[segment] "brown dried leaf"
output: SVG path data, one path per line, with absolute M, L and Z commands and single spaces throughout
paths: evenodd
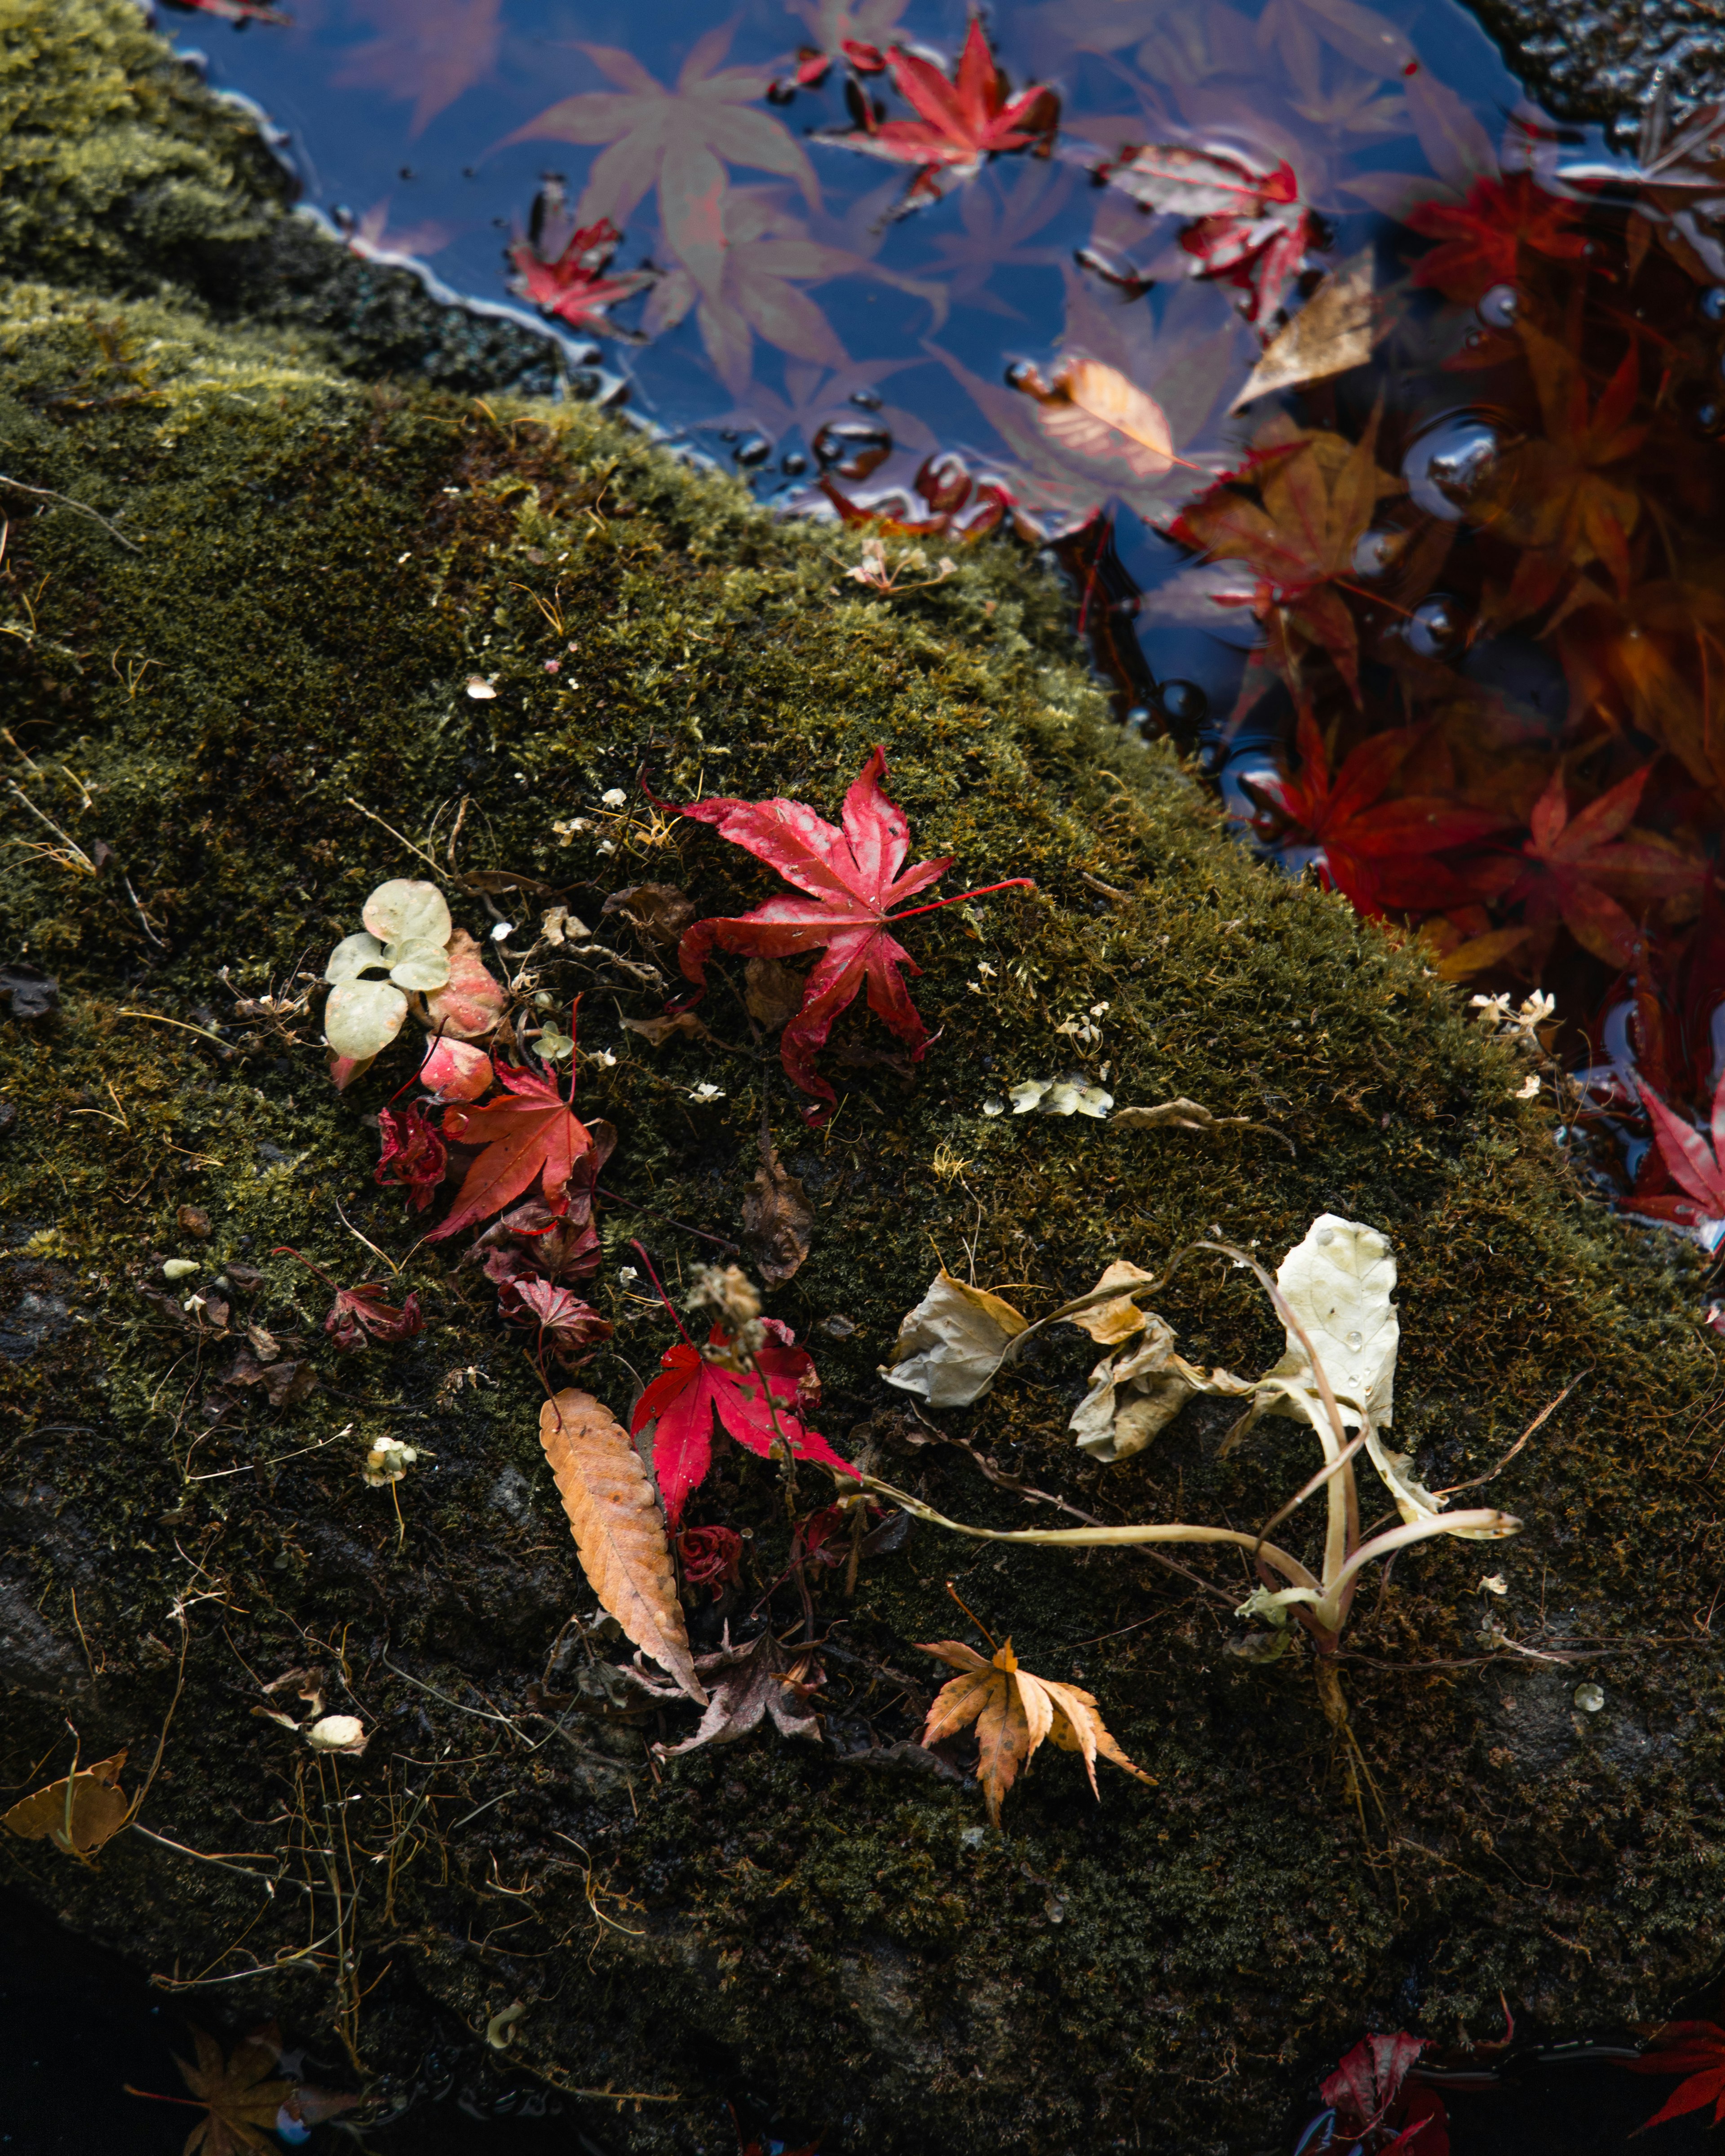
M 691 1010 L 646 1019 L 621 1019 L 622 1029 L 641 1034 L 655 1049 L 661 1046 L 669 1040 L 682 1037 L 698 1040 L 721 1047 L 698 1015 Z
M 721 1649 L 701 1657 L 696 1666 L 701 1676 L 712 1682 L 706 1712 L 696 1733 L 675 1747 L 655 1747 L 660 1758 L 678 1756 L 711 1743 L 731 1743 L 747 1734 L 768 1716 L 782 1736 L 819 1740 L 818 1718 L 802 1704 L 809 1681 L 810 1651 L 805 1648 L 793 1662 L 768 1629 L 753 1641 L 733 1647 L 726 1622 Z
M 757 957 L 749 958 L 745 968 L 745 1004 L 750 1016 L 769 1033 L 781 1030 L 801 1009 L 805 987 L 803 977 L 773 957 Z
M 761 1164 L 742 1202 L 743 1237 L 754 1253 L 762 1278 L 769 1288 L 782 1286 L 794 1276 L 809 1255 L 814 1214 L 803 1183 L 784 1168 L 771 1141 L 763 1135 L 761 1146 Z
M 1276 1127 L 1245 1116 L 1219 1116 L 1202 1105 L 1183 1096 L 1151 1106 L 1129 1106 L 1116 1110 L 1111 1119 L 1112 1127 L 1130 1129 L 1168 1127 L 1209 1132 L 1225 1127 L 1239 1127 L 1264 1132 L 1287 1146 L 1291 1155 L 1296 1150 L 1292 1140 Z
M 50 1839 L 61 1851 L 85 1859 L 101 1848 L 126 1822 L 131 1807 L 118 1781 L 127 1755 L 125 1749 L 109 1758 L 26 1796 L 0 1817 L 0 1823 L 22 1840 Z
M 540 1437 L 572 1527 L 581 1565 L 601 1604 L 619 1623 L 629 1640 L 671 1674 L 691 1697 L 705 1706 L 707 1697 L 693 1664 L 664 1524 L 650 1479 L 624 1428 L 604 1405 L 586 1392 L 566 1388 L 544 1404 L 540 1416 Z
M 1001 1801 L 1046 1736 L 1061 1748 L 1080 1752 L 1096 1794 L 1095 1760 L 1100 1755 L 1153 1787 L 1156 1780 L 1130 1761 L 1105 1727 L 1092 1696 L 1077 1687 L 1040 1678 L 1021 1668 L 1008 1640 L 988 1662 L 965 1644 L 952 1640 L 925 1644 L 921 1649 L 964 1672 L 942 1687 L 929 1712 L 922 1741 L 927 1748 L 976 1722 L 980 1753 L 978 1773 L 992 1823 L 999 1826 Z
M 603 902 L 602 915 L 620 914 L 625 921 L 652 942 L 667 949 L 675 949 L 685 929 L 695 921 L 696 909 L 686 893 L 675 886 L 660 884 L 645 884 L 615 891 Z
M 1115 1346 L 1145 1327 L 1146 1315 L 1127 1295 L 1095 1306 L 1064 1321 L 1083 1330 L 1100 1344 Z M 1092 1293 L 1113 1286 L 1126 1287 L 1134 1282 L 1151 1282 L 1156 1276 L 1126 1260 L 1116 1260 L 1105 1269 Z
M 1272 339 L 1230 408 L 1233 413 L 1267 393 L 1337 374 L 1367 363 L 1377 339 L 1390 326 L 1389 317 L 1373 302 L 1373 254 L 1369 249 L 1336 268 L 1294 318 Z

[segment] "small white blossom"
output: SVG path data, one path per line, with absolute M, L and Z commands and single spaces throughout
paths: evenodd
M 568 845 L 577 834 L 585 832 L 592 828 L 591 820 L 581 816 L 562 821 L 554 821 L 551 828 L 560 845 Z
M 369 1486 L 382 1487 L 401 1481 L 419 1456 L 418 1450 L 390 1436 L 378 1439 L 369 1450 L 363 1468 L 364 1478 Z
M 1552 1018 L 1555 1009 L 1555 996 L 1541 992 L 1536 992 L 1523 1001 L 1517 1015 L 1517 1022 L 1522 1029 L 1530 1032 Z
M 1476 993 L 1471 999 L 1471 1006 L 1481 1011 L 1482 1023 L 1497 1024 L 1508 1022 L 1510 1019 L 1510 1007 L 1508 996 L 1502 993 L 1489 996 Z
M 619 1282 L 626 1288 L 631 1285 L 640 1277 L 637 1268 L 626 1265 L 619 1268 L 617 1276 Z
M 490 680 L 475 675 L 469 678 L 465 685 L 465 692 L 470 698 L 475 700 L 495 700 L 497 692 Z
M 976 972 L 979 978 L 986 979 L 994 978 L 998 969 L 989 963 L 983 961 L 978 961 L 976 967 Z
M 705 1104 L 726 1097 L 724 1091 L 709 1081 L 704 1081 L 688 1091 L 688 1097 L 697 1103 Z
M 601 796 L 602 805 L 608 808 L 619 808 L 626 805 L 628 797 L 624 790 L 619 788 L 611 788 Z
M 617 1055 L 610 1050 L 603 1049 L 587 1052 L 583 1059 L 589 1063 L 607 1070 L 615 1067 L 619 1060 Z
M 1111 1008 L 1111 1004 L 1106 1000 L 1090 1006 L 1089 1015 L 1093 1019 L 1098 1019 L 1104 1015 Z
M 1509 1591 L 1508 1583 L 1505 1576 L 1501 1573 L 1481 1576 L 1479 1584 L 1481 1589 L 1495 1596 L 1506 1596 Z
M 1535 1097 L 1540 1091 L 1542 1081 L 1538 1073 L 1529 1075 L 1516 1091 L 1515 1096 L 1517 1100 L 1526 1101 Z

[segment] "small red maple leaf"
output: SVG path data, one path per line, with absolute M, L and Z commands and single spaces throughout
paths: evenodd
M 1440 852 L 1471 844 L 1512 821 L 1499 812 L 1474 808 L 1436 795 L 1384 798 L 1400 767 L 1420 742 L 1420 730 L 1402 729 L 1376 734 L 1356 747 L 1332 775 L 1322 736 L 1309 711 L 1303 711 L 1296 735 L 1300 763 L 1297 772 L 1270 785 L 1249 787 L 1250 793 L 1296 833 L 1322 850 L 1318 864 L 1327 880 L 1363 914 L 1378 916 L 1389 911 L 1435 911 L 1466 902 L 1470 890 L 1455 871 L 1431 857 Z
M 418 1101 L 400 1112 L 386 1106 L 379 1111 L 378 1119 L 383 1151 L 374 1173 L 374 1180 L 381 1184 L 396 1183 L 407 1186 L 408 1209 L 416 1212 L 426 1209 L 443 1181 L 447 1163 L 447 1147 Z
M 819 138 L 916 168 L 896 215 L 937 199 L 949 185 L 973 177 L 988 157 L 1033 147 L 1048 155 L 1060 116 L 1058 95 L 1047 85 L 1034 85 L 1011 98 L 1005 77 L 996 64 L 979 18 L 973 15 L 955 75 L 952 80 L 928 61 L 894 45 L 885 58 L 895 86 L 921 116 L 916 121 L 876 121 L 865 97 L 856 103 L 864 124 L 848 132 L 824 134 Z M 864 47 L 859 59 L 847 48 L 846 57 L 860 66 L 875 55 Z
M 499 1291 L 499 1310 L 512 1322 L 536 1324 L 542 1345 L 549 1345 L 554 1356 L 564 1360 L 611 1337 L 614 1327 L 570 1289 L 536 1277 L 519 1277 L 505 1281 Z
M 1357 2156 L 1450 2156 L 1446 2107 L 1435 2090 L 1407 2084 L 1407 2075 L 1429 2046 L 1428 2041 L 1399 2033 L 1368 2037 L 1343 2056 L 1337 2070 L 1321 2084 L 1321 2099 L 1334 2109 L 1336 2131 Z
M 554 1081 L 497 1060 L 495 1075 L 511 1097 L 479 1107 L 455 1105 L 444 1109 L 443 1134 L 451 1141 L 482 1144 L 485 1149 L 470 1168 L 449 1217 L 429 1232 L 427 1240 L 444 1240 L 510 1204 L 540 1182 L 546 1208 L 557 1216 L 567 1210 L 567 1189 L 576 1164 L 592 1147 L 592 1135 L 565 1102 Z
M 927 1034 L 898 968 L 922 971 L 888 930 L 913 915 L 1009 888 L 1034 888 L 1029 879 L 1016 878 L 895 915 L 886 909 L 932 886 L 952 865 L 952 856 L 902 867 L 909 848 L 908 820 L 880 789 L 887 761 L 877 746 L 846 793 L 840 829 L 829 824 L 803 803 L 781 798 L 754 803 L 721 797 L 679 810 L 763 860 L 809 897 L 775 897 L 745 916 L 703 918 L 683 933 L 677 956 L 683 975 L 704 991 L 706 965 L 714 950 L 783 958 L 825 947 L 806 982 L 802 1006 L 780 1036 L 782 1066 L 798 1087 L 828 1106 L 803 1111 L 811 1125 L 822 1121 L 838 1096 L 812 1065 L 834 1021 L 866 984 L 869 1008 L 922 1060 Z
M 705 1478 L 710 1466 L 715 1418 L 740 1445 L 764 1459 L 781 1440 L 797 1460 L 811 1460 L 847 1473 L 855 1472 L 801 1416 L 806 1398 L 818 1391 L 813 1360 L 780 1321 L 765 1319 L 768 1341 L 754 1353 L 755 1373 L 742 1373 L 707 1359 L 700 1348 L 686 1338 L 666 1351 L 661 1359 L 661 1373 L 644 1390 L 631 1420 L 632 1435 L 654 1422 L 653 1466 L 669 1521 L 675 1526 L 689 1496 Z M 710 1348 L 726 1349 L 731 1342 L 723 1325 L 716 1322 L 709 1337 Z
M 417 1293 L 408 1292 L 399 1307 L 388 1302 L 389 1283 L 369 1282 L 352 1289 L 337 1289 L 333 1305 L 325 1321 L 325 1329 L 336 1348 L 344 1352 L 358 1352 L 372 1342 L 390 1345 L 423 1332 L 424 1321 Z
M 1714 2102 L 1714 2124 L 1725 2121 L 1725 2028 L 1707 2021 L 1677 2021 L 1662 2027 L 1641 2057 L 1625 2063 L 1628 2071 L 1644 2074 L 1681 2075 L 1686 2076 L 1662 2107 L 1637 2133 Z
M 1450 299 L 1472 305 L 1492 285 L 1516 280 L 1522 248 L 1555 259 L 1581 259 L 1588 250 L 1584 234 L 1573 228 L 1582 213 L 1582 205 L 1547 193 L 1529 174 L 1519 173 L 1503 180 L 1482 176 L 1474 181 L 1462 205 L 1432 202 L 1418 205 L 1404 220 L 1414 232 L 1440 242 L 1416 263 L 1411 276 L 1414 285 L 1437 289 Z
M 557 258 L 547 260 L 527 239 L 517 240 L 508 251 L 516 274 L 511 283 L 516 291 L 546 313 L 590 332 L 602 331 L 611 326 L 604 320 L 609 308 L 655 281 L 652 270 L 639 270 L 608 278 L 603 274 L 624 234 L 608 218 L 574 231 Z
M 1654 1146 L 1661 1166 L 1680 1194 L 1646 1194 L 1638 1192 L 1620 1202 L 1624 1210 L 1692 1227 L 1725 1220 L 1725 1070 L 1722 1072 L 1712 1101 L 1710 1140 L 1672 1109 L 1662 1097 L 1637 1076 L 1634 1083 L 1653 1126 Z
M 1507 897 L 1526 899 L 1529 918 L 1560 916 L 1583 947 L 1614 967 L 1629 966 L 1643 932 L 1607 884 L 1644 904 L 1692 891 L 1706 874 L 1706 867 L 1667 839 L 1630 827 L 1652 770 L 1645 765 L 1572 815 L 1561 770 L 1555 772 L 1530 816 L 1530 835 L 1522 850 L 1527 865 L 1508 890 Z
M 1183 216 L 1189 220 L 1178 244 L 1195 259 L 1193 274 L 1216 277 L 1239 288 L 1247 297 L 1244 311 L 1255 329 L 1266 330 L 1281 309 L 1312 241 L 1312 221 L 1292 167 L 1281 160 L 1271 170 L 1255 169 L 1238 156 L 1175 143 L 1124 146 L 1117 157 L 1099 165 L 1095 177 L 1124 191 L 1146 209 Z

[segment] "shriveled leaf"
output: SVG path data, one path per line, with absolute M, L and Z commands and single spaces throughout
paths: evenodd
M 688 1696 L 704 1706 L 707 1697 L 693 1665 L 663 1519 L 649 1478 L 627 1433 L 609 1410 L 588 1393 L 567 1388 L 543 1404 L 540 1418 L 541 1440 L 572 1527 L 581 1565 L 598 1600 L 633 1643 L 673 1676 Z
M 398 1307 L 387 1299 L 391 1291 L 388 1282 L 368 1282 L 352 1289 L 338 1289 L 324 1327 L 336 1348 L 345 1352 L 359 1352 L 372 1342 L 393 1345 L 424 1330 L 424 1322 L 418 1296 L 409 1292 Z
M 450 941 L 452 924 L 447 904 L 435 886 L 421 880 L 393 880 L 376 888 L 365 902 L 362 915 L 367 930 L 383 944 L 428 943 L 440 949 Z
M 1115 1346 L 1144 1328 L 1148 1321 L 1145 1312 L 1126 1294 L 1080 1312 L 1064 1321 L 1081 1329 L 1100 1344 Z M 1156 1277 L 1127 1260 L 1111 1261 L 1096 1281 L 1093 1294 L 1111 1287 L 1126 1288 L 1133 1283 L 1149 1282 Z
M 1368 249 L 1334 270 L 1302 308 L 1271 341 L 1230 408 L 1236 412 L 1258 398 L 1307 382 L 1322 379 L 1367 363 L 1381 330 L 1379 312 L 1373 305 L 1374 252 Z
M 1171 1101 L 1145 1106 L 1129 1106 L 1117 1110 L 1110 1119 L 1113 1127 L 1129 1129 L 1173 1128 L 1207 1132 L 1226 1127 L 1237 1127 L 1264 1132 L 1286 1145 L 1291 1154 L 1295 1150 L 1292 1140 L 1272 1126 L 1260 1123 L 1245 1116 L 1219 1116 L 1201 1104 L 1180 1096 Z
M 921 1301 L 901 1322 L 892 1364 L 879 1373 L 893 1387 L 922 1396 L 933 1407 L 969 1406 L 988 1389 L 1013 1338 L 1026 1329 L 1029 1322 L 1004 1300 L 957 1280 L 942 1268 Z
M 708 1705 L 697 1730 L 677 1746 L 654 1748 L 661 1759 L 676 1757 L 712 1743 L 730 1743 L 749 1733 L 768 1717 L 783 1737 L 819 1741 L 819 1719 L 804 1706 L 803 1688 L 808 1682 L 812 1656 L 806 1647 L 793 1659 L 768 1629 L 752 1641 L 732 1646 L 727 1621 L 721 1649 L 698 1658 L 695 1668 L 708 1688 Z
M 1034 1112 L 1065 1116 L 1077 1113 L 1098 1121 L 1106 1119 L 1115 1097 L 1103 1087 L 1091 1083 L 1082 1073 L 1075 1071 L 1056 1079 L 1026 1081 L 1010 1087 L 1008 1096 L 1015 1115 Z
M 945 1685 L 931 1707 L 921 1741 L 927 1747 L 975 1722 L 979 1748 L 978 1774 L 992 1823 L 999 1826 L 1001 1802 L 1045 1737 L 1083 1757 L 1093 1793 L 1097 1794 L 1094 1763 L 1100 1755 L 1153 1787 L 1155 1779 L 1132 1763 L 1106 1729 L 1092 1696 L 1076 1686 L 1038 1677 L 1019 1666 L 1009 1639 L 988 1661 L 960 1641 L 927 1643 L 921 1649 L 964 1673 Z
M 125 1748 L 112 1757 L 55 1782 L 22 1799 L 0 1817 L 0 1823 L 19 1839 L 50 1839 L 62 1851 L 87 1858 L 100 1849 L 126 1823 L 131 1804 L 119 1783 L 127 1755 Z
M 417 1101 L 402 1111 L 387 1107 L 379 1111 L 378 1122 L 383 1147 L 373 1178 L 378 1183 L 398 1183 L 406 1186 L 410 1210 L 424 1211 L 444 1179 L 449 1154 L 444 1142 Z
M 714 1043 L 715 1038 L 696 1012 L 685 1010 L 668 1015 L 643 1019 L 624 1018 L 621 1021 L 623 1029 L 642 1035 L 655 1049 L 662 1046 L 667 1040 L 684 1038 Z
M 697 909 L 685 891 L 676 886 L 662 884 L 644 884 L 618 890 L 605 898 L 601 915 L 620 914 L 624 921 L 661 947 L 674 950 L 681 937 L 696 918 Z
M 745 1004 L 750 1016 L 768 1033 L 778 1032 L 795 1015 L 801 1004 L 804 990 L 803 977 L 773 957 L 749 957 L 745 967 Z
M 1146 1447 L 1191 1399 L 1200 1393 L 1249 1398 L 1257 1390 L 1253 1383 L 1219 1368 L 1207 1372 L 1175 1353 L 1175 1334 L 1164 1320 L 1154 1313 L 1141 1313 L 1143 1337 L 1093 1368 L 1086 1395 L 1074 1411 L 1068 1425 L 1080 1446 L 1096 1459 L 1109 1465 L 1132 1456 Z
M 742 1202 L 743 1237 L 752 1250 L 762 1281 L 769 1287 L 781 1286 L 795 1275 L 808 1256 L 814 1215 L 802 1182 L 785 1168 L 775 1147 L 763 1136 L 761 1148 L 761 1163 Z
M 392 982 L 352 978 L 342 979 L 331 989 L 323 1013 L 326 1040 L 339 1058 L 367 1062 L 393 1042 L 408 1014 L 406 993 Z
M 465 930 L 457 929 L 449 942 L 445 980 L 425 998 L 432 1029 L 459 1040 L 475 1038 L 494 1030 L 508 1009 L 508 995 L 484 966 L 481 947 Z

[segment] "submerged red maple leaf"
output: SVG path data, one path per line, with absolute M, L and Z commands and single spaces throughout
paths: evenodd
M 1620 1202 L 1625 1210 L 1693 1228 L 1725 1220 L 1725 1070 L 1722 1072 L 1712 1097 L 1709 1138 L 1676 1113 L 1661 1096 L 1637 1077 L 1636 1088 L 1653 1126 L 1655 1148 L 1667 1177 L 1677 1188 L 1676 1194 L 1635 1194 Z
M 653 1464 L 667 1517 L 674 1527 L 690 1495 L 705 1478 L 710 1466 L 715 1418 L 737 1443 L 760 1457 L 769 1457 L 775 1442 L 783 1440 L 795 1460 L 811 1460 L 847 1473 L 855 1472 L 801 1416 L 806 1398 L 819 1392 L 812 1359 L 789 1328 L 777 1320 L 765 1319 L 768 1340 L 754 1353 L 755 1373 L 743 1373 L 706 1359 L 701 1348 L 686 1337 L 664 1353 L 660 1374 L 644 1390 L 630 1422 L 632 1435 L 654 1422 Z M 723 1323 L 714 1323 L 708 1347 L 724 1349 L 731 1340 Z
M 1299 770 L 1272 785 L 1250 788 L 1255 797 L 1322 850 L 1320 865 L 1328 880 L 1363 913 L 1378 916 L 1389 911 L 1433 911 L 1466 902 L 1469 888 L 1455 871 L 1433 858 L 1437 853 L 1471 844 L 1510 823 L 1507 816 L 1434 795 L 1385 798 L 1389 787 L 1420 738 L 1418 729 L 1388 730 L 1360 743 L 1333 774 L 1322 736 L 1309 711 L 1301 712 L 1297 735 Z
M 1050 149 L 1059 116 L 1058 95 L 1046 85 L 1032 85 L 1013 97 L 994 59 L 979 18 L 974 15 L 952 80 L 926 59 L 895 45 L 886 56 L 895 86 L 921 116 L 916 121 L 876 121 L 866 98 L 857 100 L 864 124 L 852 131 L 827 134 L 819 138 L 916 168 L 896 214 L 937 199 L 949 184 L 972 177 L 989 156 L 1034 147 L 1045 156 Z
M 608 277 L 604 272 L 623 238 L 622 232 L 607 218 L 574 231 L 555 259 L 542 257 L 528 239 L 516 240 L 508 252 L 515 270 L 514 290 L 543 311 L 578 328 L 600 334 L 611 328 L 605 318 L 609 309 L 654 282 L 654 271 L 641 269 Z
M 1096 177 L 1121 189 L 1147 210 L 1183 215 L 1189 220 L 1178 244 L 1194 259 L 1193 275 L 1216 277 L 1245 294 L 1245 312 L 1254 327 L 1266 332 L 1281 308 L 1312 243 L 1312 219 L 1292 167 L 1283 159 L 1271 169 L 1255 169 L 1240 156 L 1185 145 L 1164 143 L 1127 146 L 1096 168 Z
M 1645 2074 L 1682 2075 L 1686 2076 L 1660 2110 L 1638 2129 L 1638 2133 L 1714 2102 L 1714 2124 L 1725 2122 L 1725 2028 L 1707 2021 L 1679 2021 L 1665 2025 L 1640 2058 L 1625 2062 L 1627 2071 Z
M 1643 911 L 1661 901 L 1681 901 L 1697 896 L 1707 875 L 1706 865 L 1667 839 L 1632 825 L 1653 767 L 1645 765 L 1572 814 L 1562 770 L 1556 771 L 1532 811 L 1529 837 L 1522 850 L 1526 865 L 1507 891 L 1509 900 L 1524 899 L 1530 921 L 1561 918 L 1581 947 L 1610 965 L 1626 968 L 1632 961 L 1643 932 L 1619 896 L 1640 903 Z
M 933 885 L 952 865 L 952 856 L 903 867 L 909 848 L 908 819 L 880 790 L 887 766 L 884 748 L 875 747 L 846 793 L 840 829 L 829 824 L 804 803 L 779 798 L 756 803 L 722 797 L 680 808 L 685 818 L 707 824 L 772 867 L 808 897 L 775 897 L 745 916 L 703 918 L 683 933 L 677 956 L 683 975 L 704 991 L 706 965 L 714 950 L 782 958 L 825 947 L 807 978 L 802 1006 L 780 1036 L 784 1071 L 798 1088 L 828 1106 L 803 1111 L 810 1124 L 822 1121 L 839 1096 L 812 1065 L 834 1021 L 866 983 L 869 1008 L 922 1060 L 928 1037 L 898 968 L 921 971 L 889 929 L 912 916 L 1009 888 L 1034 888 L 1029 878 L 1014 878 L 894 915 L 888 909 Z
M 1493 285 L 1514 282 L 1522 248 L 1550 258 L 1580 259 L 1589 247 L 1584 234 L 1575 228 L 1583 205 L 1547 193 L 1528 173 L 1502 179 L 1476 177 L 1462 204 L 1425 203 L 1414 208 L 1404 220 L 1414 232 L 1440 242 L 1415 264 L 1411 281 L 1417 285 L 1435 288 L 1451 300 L 1472 304 Z
M 1446 2108 L 1440 2097 L 1431 2088 L 1408 2083 L 1407 2076 L 1429 2046 L 1428 2041 L 1399 2033 L 1367 2037 L 1343 2056 L 1337 2070 L 1321 2084 L 1320 2095 L 1335 2113 L 1334 2133 L 1328 2145 L 1346 2156 L 1450 2156 Z

